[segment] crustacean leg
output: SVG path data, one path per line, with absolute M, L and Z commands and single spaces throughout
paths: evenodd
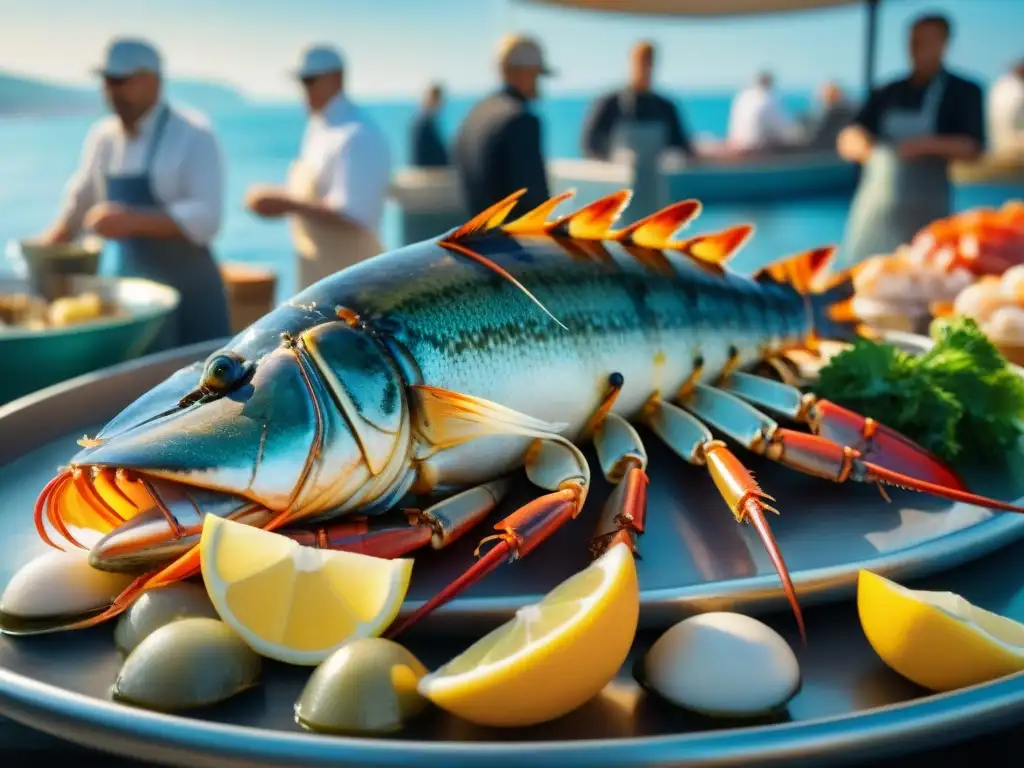
M 754 452 L 803 473 L 841 483 L 850 480 L 887 485 L 918 491 L 949 500 L 1005 511 L 1024 513 L 1023 507 L 913 477 L 865 460 L 862 454 L 853 447 L 842 445 L 825 437 L 782 428 L 773 420 L 733 394 L 698 383 L 680 400 L 684 407 L 705 422 Z
M 593 441 L 604 477 L 615 486 L 602 508 L 595 534 L 591 542 L 591 553 L 596 557 L 620 541 L 627 543 L 638 557 L 637 538 L 644 533 L 648 479 L 646 472 L 647 456 L 641 440 L 633 426 L 616 414 L 606 413 L 594 433 Z
M 697 466 L 706 466 L 714 482 L 737 522 L 750 524 L 756 530 L 778 574 L 796 619 L 801 636 L 805 637 L 803 617 L 788 569 L 767 520 L 766 511 L 777 512 L 767 502 L 774 501 L 763 490 L 722 441 L 716 440 L 707 426 L 694 416 L 676 405 L 653 398 L 645 410 L 644 422 L 666 445 L 687 462 Z
M 342 520 L 315 528 L 283 529 L 279 532 L 306 546 L 354 552 L 387 559 L 398 558 L 429 544 L 435 549 L 441 549 L 455 541 L 489 515 L 506 494 L 511 484 L 506 478 L 471 488 L 441 500 L 423 510 L 403 509 L 404 518 L 391 514 L 376 517 Z
M 466 490 L 437 502 L 424 510 L 403 510 L 404 515 L 388 514 L 370 518 L 347 518 L 315 527 L 281 528 L 278 532 L 305 546 L 356 552 L 382 558 L 401 557 L 428 544 L 437 550 L 446 547 L 484 519 L 504 497 L 509 487 L 508 480 L 498 480 Z M 94 626 L 118 616 L 145 592 L 167 586 L 196 575 L 200 571 L 199 547 L 195 545 L 163 569 L 144 574 L 133 581 L 113 602 L 107 610 L 60 627 L 62 631 Z
M 754 405 L 807 426 L 815 434 L 856 450 L 862 458 L 894 471 L 937 485 L 963 491 L 969 490 L 955 471 L 938 457 L 899 432 L 811 393 L 806 394 L 794 386 L 746 373 L 735 372 L 716 384 L 717 389 L 733 394 Z
M 499 534 L 485 538 L 481 543 L 496 542 L 474 565 L 439 594 L 419 608 L 402 623 L 391 628 L 386 636 L 394 637 L 495 569 L 506 559 L 516 560 L 524 556 L 581 511 L 590 485 L 590 470 L 584 457 L 574 445 L 556 436 L 538 439 L 526 454 L 526 475 L 535 484 L 552 492 L 529 503 L 496 524 Z M 640 437 L 628 422 L 611 411 L 624 383 L 623 375 L 614 372 L 609 376 L 607 393 L 581 432 L 584 437 L 592 437 L 604 477 L 616 486 L 604 505 L 589 549 L 595 558 L 617 542 L 625 542 L 637 554 L 636 538 L 644 533 L 648 478 L 646 473 L 647 457 Z M 479 400 L 476 407 L 487 407 Z
M 577 516 L 582 509 L 590 484 L 590 471 L 585 458 L 576 446 L 561 437 L 553 436 L 549 438 L 537 438 L 528 450 L 525 462 L 526 476 L 535 485 L 550 492 L 521 507 L 494 525 L 498 533 L 484 538 L 477 549 L 478 559 L 471 567 L 432 598 L 424 603 L 402 622 L 393 624 L 384 635 L 389 638 L 395 637 L 497 568 L 504 562 L 519 560 L 531 552 L 564 524 Z

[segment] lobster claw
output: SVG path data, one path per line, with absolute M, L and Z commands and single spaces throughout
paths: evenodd
M 966 493 L 969 489 L 956 472 L 937 456 L 901 433 L 876 421 L 824 399 L 815 399 L 807 411 L 807 422 L 814 433 L 837 444 L 854 448 L 862 460 L 903 475 L 923 481 L 933 486 L 939 486 Z
M 768 458 L 807 474 L 840 483 L 851 481 L 893 486 L 920 492 L 949 500 L 1002 511 L 1024 513 L 1023 507 L 908 475 L 866 460 L 860 452 L 819 435 L 778 428 L 760 451 Z

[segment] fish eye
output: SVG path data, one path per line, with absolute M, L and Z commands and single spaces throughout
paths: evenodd
M 211 392 L 224 392 L 238 385 L 248 374 L 250 367 L 246 360 L 234 352 L 219 352 L 210 357 L 205 366 L 201 382 L 202 389 Z

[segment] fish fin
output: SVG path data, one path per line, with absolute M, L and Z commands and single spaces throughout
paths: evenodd
M 559 231 L 571 239 L 586 240 L 604 240 L 608 238 L 614 224 L 629 203 L 632 197 L 632 190 L 623 189 L 594 201 L 572 213 L 568 214 L 555 222 L 550 231 Z
M 470 236 L 498 228 L 504 221 L 527 190 L 523 188 L 515 192 L 481 212 L 454 230 L 440 238 L 440 242 L 456 242 Z
M 835 246 L 827 246 L 812 249 L 785 257 L 765 266 L 753 273 L 753 278 L 760 282 L 770 281 L 779 284 L 788 285 L 801 294 L 806 295 L 816 291 L 816 283 L 819 283 L 824 268 L 835 252 Z
M 662 246 L 662 250 L 680 251 L 704 263 L 718 266 L 722 266 L 737 253 L 741 250 L 753 235 L 755 228 L 753 224 L 742 224 L 718 232 L 699 236 L 680 241 L 668 241 Z
M 567 329 L 533 294 L 505 269 L 473 248 L 469 247 L 466 242 L 476 236 L 500 229 L 507 216 L 515 207 L 519 200 L 527 190 L 523 188 L 508 196 L 485 210 L 451 232 L 439 238 L 438 243 L 442 248 L 465 256 L 488 268 L 513 284 L 563 329 Z
M 505 269 L 490 259 L 474 250 L 458 242 L 440 241 L 439 245 L 444 248 L 467 257 L 486 267 L 510 282 L 522 292 L 557 324 L 565 330 L 569 329 L 545 307 L 543 303 L 518 280 Z
M 526 436 L 549 436 L 562 432 L 569 425 L 562 423 L 549 423 L 484 399 L 427 385 L 413 385 L 409 387 L 416 431 L 436 449 L 448 448 L 482 436 L 519 434 Z
M 559 204 L 575 195 L 575 190 L 569 190 L 551 198 L 509 223 L 501 226 L 503 232 L 513 235 L 546 235 L 559 225 L 559 221 L 549 221 L 548 218 Z
M 811 293 L 823 294 L 852 283 L 860 272 L 869 264 L 871 260 L 864 260 L 833 274 L 823 264 L 814 277 L 811 288 Z
M 822 248 L 802 255 L 806 262 L 795 271 L 804 278 L 806 289 L 802 291 L 808 296 L 813 329 L 812 333 L 821 340 L 848 341 L 860 338 L 878 337 L 857 315 L 854 306 L 854 279 L 863 264 L 857 264 L 834 275 L 828 275 L 825 266 L 834 252 L 835 248 Z
M 659 250 L 665 247 L 675 233 L 700 215 L 703 207 L 698 200 L 688 199 L 670 205 L 622 229 L 609 234 L 611 239 L 645 248 Z

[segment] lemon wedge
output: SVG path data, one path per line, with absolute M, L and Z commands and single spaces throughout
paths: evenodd
M 215 610 L 259 655 L 296 665 L 317 665 L 348 640 L 380 635 L 396 617 L 409 585 L 413 561 L 409 559 L 388 560 L 355 553 L 305 547 L 282 535 L 207 514 L 199 544 L 203 580 Z
M 629 651 L 636 632 L 639 613 L 638 579 L 632 552 L 625 544 L 616 544 L 587 568 L 563 582 L 536 604 L 521 608 L 512 619 L 483 637 L 464 652 L 418 682 L 419 693 L 447 712 L 479 725 L 513 727 L 541 723 L 566 714 L 593 698 L 617 673 Z
M 937 692 L 949 691 L 992 680 L 1024 670 L 1024 625 L 980 608 L 955 593 L 908 589 L 866 570 L 860 570 L 858 580 L 858 611 L 863 630 L 869 642 L 882 661 L 898 673 L 921 686 Z

